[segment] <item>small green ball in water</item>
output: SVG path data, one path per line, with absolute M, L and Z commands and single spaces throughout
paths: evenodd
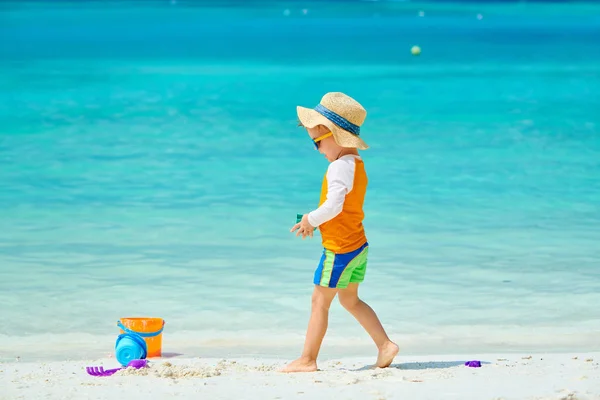
M 412 55 L 414 55 L 416 56 L 421 54 L 421 49 L 420 47 L 415 45 L 415 46 L 412 47 L 411 50 Z

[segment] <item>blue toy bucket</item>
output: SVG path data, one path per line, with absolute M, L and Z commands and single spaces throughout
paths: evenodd
M 122 366 L 126 366 L 130 361 L 138 359 L 145 359 L 147 355 L 147 345 L 143 338 L 134 333 L 125 333 L 119 335 L 116 341 L 115 347 L 116 359 Z

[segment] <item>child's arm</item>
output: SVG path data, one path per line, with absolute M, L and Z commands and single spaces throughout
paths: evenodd
M 346 196 L 352 189 L 353 185 L 355 164 L 354 160 L 336 160 L 330 164 L 326 174 L 328 186 L 326 201 L 317 209 L 308 214 L 308 221 L 313 227 L 317 227 L 322 224 L 334 218 L 341 213 Z

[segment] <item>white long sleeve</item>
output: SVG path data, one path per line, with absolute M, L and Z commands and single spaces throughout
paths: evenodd
M 348 155 L 334 161 L 329 165 L 326 176 L 327 182 L 327 196 L 325 202 L 317 209 L 308 214 L 308 221 L 312 226 L 316 227 L 334 218 L 341 213 L 346 195 L 351 191 L 353 187 L 355 168 L 355 155 Z

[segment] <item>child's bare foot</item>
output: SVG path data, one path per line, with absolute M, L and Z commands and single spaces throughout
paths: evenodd
M 399 347 L 393 342 L 390 341 L 384 345 L 379 351 L 376 366 L 380 368 L 385 368 L 390 366 L 393 360 L 399 351 Z
M 279 371 L 284 373 L 303 372 L 313 372 L 317 371 L 317 364 L 315 360 L 309 360 L 304 358 L 300 358 L 292 362 Z

